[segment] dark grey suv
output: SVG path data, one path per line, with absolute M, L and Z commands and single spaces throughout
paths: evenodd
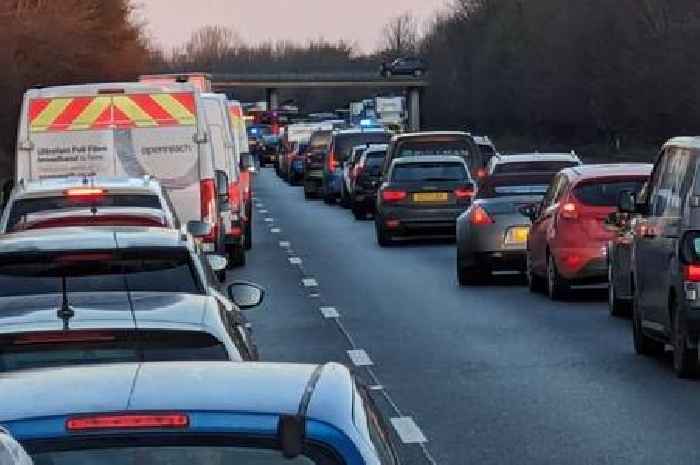
M 631 192 L 623 192 L 619 202 L 620 212 L 640 215 L 633 225 L 632 253 L 630 266 L 633 277 L 633 324 L 634 346 L 637 354 L 650 355 L 663 353 L 666 343 L 673 346 L 673 367 L 678 377 L 691 377 L 698 373 L 698 341 L 700 337 L 700 220 L 700 177 L 697 172 L 700 153 L 700 137 L 672 139 L 664 145 L 652 172 L 648 187 L 639 197 Z

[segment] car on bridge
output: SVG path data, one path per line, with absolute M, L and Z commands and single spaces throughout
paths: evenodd
M 375 226 L 377 241 L 380 246 L 389 246 L 395 238 L 410 236 L 424 236 L 428 235 L 454 237 L 457 217 L 470 206 L 476 189 L 464 159 L 456 156 L 421 156 L 419 157 L 405 157 L 394 160 L 386 176 L 386 180 L 379 189 L 377 196 L 375 218 Z
M 398 465 L 399 461 L 387 424 L 366 387 L 358 383 L 347 368 L 335 363 L 320 365 L 212 362 L 145 362 L 31 370 L 0 378 L 0 423 L 15 437 L 37 465 L 90 464 L 217 465 L 245 464 L 268 465 Z
M 419 78 L 425 75 L 428 69 L 427 65 L 424 60 L 416 57 L 405 57 L 401 58 L 398 58 L 390 62 L 382 63 L 380 71 L 381 75 L 388 79 L 394 76 L 412 76 L 416 78 Z

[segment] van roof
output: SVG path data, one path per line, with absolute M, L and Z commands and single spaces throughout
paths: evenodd
M 700 136 L 685 136 L 683 137 L 676 137 L 669 140 L 663 145 L 663 149 L 669 146 L 681 147 L 683 148 L 694 149 L 700 149 Z
M 125 94 L 164 92 L 196 92 L 197 90 L 192 84 L 184 83 L 176 83 L 159 85 L 134 82 L 116 82 L 112 83 L 103 83 L 61 86 L 28 89 L 24 97 L 40 98 L 79 97 L 84 96 L 99 95 L 100 91 L 113 90 L 117 89 L 123 90 Z

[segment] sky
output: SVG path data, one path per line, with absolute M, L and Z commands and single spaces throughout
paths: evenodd
M 136 0 L 141 16 L 147 23 L 147 31 L 157 44 L 168 49 L 184 43 L 193 31 L 205 25 L 219 25 L 233 28 L 246 42 L 255 43 L 268 40 L 289 39 L 300 41 L 323 38 L 334 41 L 342 38 L 356 44 L 362 52 L 370 52 L 379 45 L 383 25 L 393 17 L 409 11 L 423 24 L 445 5 L 448 0 Z

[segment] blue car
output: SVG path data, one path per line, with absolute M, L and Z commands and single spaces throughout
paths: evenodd
M 398 461 L 387 427 L 366 390 L 355 382 L 348 369 L 338 364 L 315 365 L 215 362 L 148 362 L 27 370 L 0 377 L 0 428 L 5 427 L 31 456 L 35 465 L 141 465 L 230 465 L 235 464 L 278 465 L 396 465 Z
M 340 198 L 344 181 L 343 170 L 343 165 L 349 158 L 354 147 L 361 145 L 380 144 L 389 144 L 392 134 L 382 128 L 360 128 L 335 131 L 332 136 L 328 153 L 324 164 L 322 184 L 322 191 L 324 202 L 331 204 Z

